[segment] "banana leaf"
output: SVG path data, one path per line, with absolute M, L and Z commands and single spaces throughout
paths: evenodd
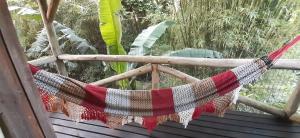
M 110 55 L 126 55 L 126 52 L 121 44 L 122 31 L 120 19 L 119 12 L 121 8 L 121 0 L 100 0 L 99 3 L 99 18 L 100 24 L 99 26 L 102 37 L 106 44 L 108 53 Z M 124 72 L 127 71 L 127 63 L 123 62 L 113 62 L 110 64 L 111 68 L 119 74 Z M 128 80 L 123 80 L 119 82 L 121 88 L 127 88 L 128 86 Z
M 174 24 L 174 22 L 172 21 L 164 21 L 160 23 L 149 27 L 141 32 L 136 38 L 132 44 L 132 46 L 128 55 L 138 55 L 140 56 L 149 55 L 153 46 L 157 39 L 159 39 L 165 32 L 168 27 Z M 128 66 L 128 70 L 132 69 L 136 67 L 136 63 L 130 63 Z

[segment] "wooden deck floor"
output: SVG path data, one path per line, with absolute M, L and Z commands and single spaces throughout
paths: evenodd
M 72 121 L 62 114 L 58 113 L 51 114 L 51 120 L 56 134 L 58 138 L 67 138 L 78 137 L 93 138 L 97 137 L 102 138 L 123 137 L 132 138 L 143 138 L 147 137 L 168 138 L 181 138 L 186 137 L 193 138 L 197 138 L 201 137 L 206 138 L 224 137 L 229 138 L 233 137 L 246 138 L 274 137 L 283 138 L 300 138 L 300 124 L 295 123 L 287 121 L 280 120 L 270 115 L 263 115 L 250 113 L 238 112 L 234 112 L 229 112 L 222 118 L 217 117 L 206 114 L 202 115 L 199 120 L 193 120 L 185 130 L 181 124 L 172 122 L 168 122 L 163 124 L 159 126 L 150 134 L 143 128 L 142 128 L 137 124 L 133 123 L 126 125 L 121 128 L 117 129 L 112 129 L 108 128 L 103 124 L 98 121 L 88 121 L 77 123 Z

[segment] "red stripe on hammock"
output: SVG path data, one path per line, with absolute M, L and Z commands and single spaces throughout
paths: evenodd
M 81 105 L 89 107 L 90 105 L 94 105 L 97 106 L 97 111 L 104 112 L 104 110 L 106 106 L 105 100 L 107 91 L 107 88 L 103 87 L 96 86 L 87 84 L 84 88 L 85 92 L 86 90 L 86 95 Z
M 153 117 L 144 117 L 143 120 L 142 126 L 147 129 L 150 134 L 157 125 L 157 117 L 155 116 Z
M 279 49 L 269 54 L 268 56 L 270 60 L 275 60 L 281 57 L 283 54 L 284 53 L 290 48 L 300 41 L 300 35 L 298 35 L 298 36 L 294 38 L 294 39 L 283 45 L 284 46 Z
M 224 72 L 219 74 L 212 77 L 212 81 L 213 80 L 217 90 L 217 93 L 222 96 L 227 93 L 235 89 L 240 86 L 239 81 L 238 83 L 236 75 L 233 72 L 229 70 L 229 71 Z
M 172 90 L 171 88 L 164 88 L 166 89 L 152 90 L 151 92 L 152 100 L 153 116 L 164 115 L 168 114 L 172 114 L 175 113 L 173 97 Z
M 215 111 L 215 105 L 213 101 L 211 101 L 202 106 L 196 107 L 193 113 L 192 117 L 193 121 L 195 119 L 197 119 L 201 116 L 202 112 L 214 113 Z
M 33 75 L 40 70 L 39 68 L 30 64 L 28 64 L 30 68 L 32 75 Z

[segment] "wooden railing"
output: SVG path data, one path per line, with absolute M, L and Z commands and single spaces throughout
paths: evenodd
M 131 70 L 127 72 L 106 78 L 92 83 L 92 84 L 97 85 L 104 85 L 108 83 L 124 79 L 143 74 L 148 72 L 152 72 L 152 88 L 159 88 L 159 72 L 163 72 L 174 76 L 186 82 L 190 82 L 197 81 L 198 79 L 179 71 L 162 64 L 192 65 L 200 66 L 217 67 L 223 67 L 230 68 L 238 66 L 246 63 L 251 61 L 253 59 L 218 59 L 196 58 L 173 57 L 157 56 L 140 56 L 118 55 L 71 55 L 61 54 L 55 32 L 53 26 L 53 19 L 59 3 L 59 0 L 51 0 L 48 6 L 45 0 L 37 0 L 42 17 L 44 25 L 46 29 L 50 45 L 52 50 L 53 56 L 44 57 L 33 61 L 29 61 L 30 64 L 39 65 L 55 62 L 57 67 L 58 72 L 63 75 L 67 75 L 66 69 L 63 60 L 74 61 L 94 61 L 92 60 L 107 61 L 131 62 L 148 63 L 141 67 Z M 288 118 L 300 122 L 300 114 L 295 113 L 298 108 L 300 100 L 300 81 L 299 81 L 294 91 L 290 97 L 285 108 L 281 109 L 276 108 L 264 103 L 251 99 L 247 97 L 239 96 L 238 101 L 244 104 L 265 112 L 278 116 L 282 118 Z M 300 70 L 300 59 L 280 59 L 273 67 L 273 69 L 283 69 Z
M 45 57 L 35 60 L 28 62 L 37 65 L 54 62 L 58 59 L 62 60 L 77 61 L 96 61 L 94 60 L 112 62 L 112 61 L 125 62 L 132 62 L 147 63 L 147 64 L 138 68 L 130 70 L 124 73 L 113 76 L 91 83 L 91 84 L 96 85 L 104 85 L 116 81 L 144 74 L 149 72 L 156 73 L 153 76 L 152 88 L 159 88 L 158 84 L 159 79 L 154 79 L 158 77 L 159 72 L 163 72 L 169 74 L 178 78 L 188 83 L 200 80 L 187 74 L 177 70 L 173 68 L 168 67 L 167 65 L 177 64 L 178 65 L 192 65 L 214 67 L 227 67 L 225 68 L 235 67 L 246 63 L 252 61 L 252 59 L 220 59 L 198 58 L 171 57 L 159 56 L 140 56 L 118 55 L 58 55 L 57 59 L 52 56 Z M 299 105 L 300 89 L 299 87 L 300 83 L 299 81 L 297 87 L 290 98 L 285 109 L 280 109 L 258 101 L 240 95 L 238 101 L 246 105 L 276 116 L 284 118 L 288 118 L 294 115 L 291 119 L 296 120 L 300 117 L 295 117 L 295 113 Z M 281 59 L 274 65 L 273 69 L 283 69 L 300 70 L 300 59 Z

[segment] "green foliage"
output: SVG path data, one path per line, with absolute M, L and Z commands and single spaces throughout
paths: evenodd
M 99 53 L 106 53 L 105 43 L 102 40 L 99 28 L 99 24 L 98 9 L 97 2 L 88 0 L 66 0 L 60 2 L 59 8 L 54 19 L 58 22 L 74 30 L 77 35 L 85 39 L 92 45 L 96 48 L 97 48 Z
M 157 1 L 149 0 L 122 0 L 122 4 L 123 8 L 121 11 L 122 19 L 122 26 L 123 30 L 122 43 L 126 51 L 129 51 L 130 47 L 130 46 L 136 37 L 140 34 L 142 30 L 147 28 L 148 26 L 159 23 L 159 22 L 167 20 L 167 18 L 163 18 L 169 16 L 168 14 L 170 9 L 168 5 L 172 2 L 168 0 L 161 0 Z
M 32 1 L 20 0 L 9 0 L 8 3 L 9 8 L 19 39 L 20 42 L 25 51 L 29 48 L 30 48 L 31 43 L 35 41 L 35 33 L 41 29 L 43 24 L 42 25 L 41 17 L 38 11 L 38 8 L 36 3 Z
M 60 50 L 61 48 L 63 53 L 72 54 L 96 54 L 97 50 L 92 46 L 84 39 L 75 34 L 75 32 L 71 29 L 59 23 L 55 22 L 54 21 L 54 26 L 57 36 L 60 48 Z M 27 56 L 31 59 L 35 59 L 44 56 L 48 55 L 52 55 L 47 36 L 47 33 L 44 27 L 37 35 L 36 40 L 37 41 L 33 42 L 31 48 L 29 48 L 26 52 Z M 95 80 L 96 81 L 98 79 L 93 79 L 92 74 L 93 73 L 89 73 L 91 76 L 90 80 L 84 77 L 85 76 L 84 72 L 81 71 L 85 70 L 89 71 L 92 67 L 94 70 L 94 66 L 86 66 L 90 64 L 89 63 L 81 64 L 80 65 L 76 63 L 72 62 L 66 62 L 66 66 L 71 76 L 80 80 L 91 81 Z M 102 64 L 98 64 L 100 65 L 94 65 L 97 67 L 102 66 Z M 47 67 L 51 67 L 53 68 L 54 67 L 50 65 Z M 81 74 L 82 73 L 84 74 L 81 76 L 77 74 Z M 94 72 L 100 74 L 98 73 L 100 72 L 96 71 Z M 82 68 L 85 67 L 84 69 L 79 69 Z
M 74 31 L 71 29 L 59 23 L 55 22 L 54 21 L 54 26 L 57 36 L 59 43 L 59 45 L 63 52 L 69 54 L 96 54 L 97 50 L 92 46 L 84 39 L 76 35 Z M 47 55 L 50 51 L 50 48 L 47 36 L 47 33 L 45 28 L 43 28 L 37 35 L 36 40 L 37 41 L 33 42 L 31 48 L 27 49 L 27 54 L 31 59 Z
M 152 47 L 153 47 L 155 42 L 164 34 L 167 28 L 173 24 L 175 23 L 171 21 L 164 21 L 160 23 L 149 27 L 141 32 L 136 38 L 132 44 L 132 46 L 128 55 L 137 55 L 142 56 L 151 54 Z M 130 65 L 129 63 L 128 70 L 129 70 L 135 67 L 137 65 L 133 63 L 131 63 Z
M 180 0 L 180 9 L 176 14 L 176 21 L 179 23 L 171 31 L 171 39 L 167 39 L 168 43 L 172 43 L 176 49 L 181 49 L 186 47 L 195 48 L 205 48 L 219 51 L 223 51 L 225 57 L 237 58 L 246 57 L 255 57 L 263 55 L 279 46 L 289 37 L 294 36 L 299 30 L 299 13 L 297 10 L 299 4 L 292 0 L 283 0 L 285 1 L 277 0 L 251 0 L 253 1 L 245 0 L 211 1 L 210 0 Z
M 108 54 L 113 55 L 124 55 L 127 53 L 126 52 L 121 44 L 122 29 L 121 28 L 120 15 L 119 17 L 118 13 L 121 8 L 121 1 L 119 0 L 100 0 L 99 3 L 99 10 L 100 30 L 104 41 L 105 41 L 107 48 Z M 121 62 L 112 62 L 111 65 L 112 69 L 116 71 L 119 74 L 125 72 L 127 69 L 127 63 Z M 120 80 L 120 85 L 123 89 L 128 87 L 128 80 L 123 80 L 121 82 Z

